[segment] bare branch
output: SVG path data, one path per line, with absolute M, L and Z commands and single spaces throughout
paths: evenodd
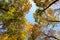
M 52 5 L 58 1 L 60 0 L 54 0 L 56 1 L 52 2 L 49 6 L 44 9 L 44 11 L 50 7 Z
M 49 20 L 45 18 L 42 18 L 45 20 L 49 22 L 60 22 L 59 20 Z
M 60 40 L 60 39 L 59 39 L 54 36 L 49 36 L 43 32 L 42 33 L 49 38 L 54 38 L 58 40 Z
M 52 5 L 58 1 L 60 0 L 56 0 L 53 2 L 47 7 L 43 10 L 42 11 L 40 10 L 41 11 L 40 16 L 42 12 L 43 15 L 43 12 L 47 9 Z
M 54 20 L 48 20 L 48 22 L 60 22 L 60 21 L 56 20 L 52 21 Z

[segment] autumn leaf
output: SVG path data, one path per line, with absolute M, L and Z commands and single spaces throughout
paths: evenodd
M 50 7 L 48 10 L 47 8 L 47 13 L 50 17 L 51 15 L 51 18 L 56 18 L 56 16 L 54 14 L 52 9 Z

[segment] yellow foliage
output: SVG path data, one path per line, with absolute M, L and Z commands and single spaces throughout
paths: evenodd
M 25 7 L 23 11 L 25 13 L 29 12 L 28 11 L 31 7 L 30 1 Z
M 27 31 L 31 31 L 32 27 L 32 25 L 31 24 L 27 22 L 26 25 Z
M 19 36 L 21 39 L 22 40 L 26 40 L 26 39 L 29 35 L 31 31 L 32 27 L 32 25 L 30 23 L 26 22 L 26 24 L 25 24 L 23 29 L 19 35 Z
M 46 22 L 46 20 L 41 16 L 40 15 L 39 21 L 43 24 L 47 23 Z
M 22 18 L 22 21 L 25 22 L 27 21 L 26 18 Z
M 5 34 L 1 35 L 0 36 L 0 40 L 7 40 L 9 35 Z
M 58 32 L 59 36 L 60 34 L 60 29 Z
M 56 18 L 56 16 L 54 14 L 52 9 L 50 8 L 48 9 L 47 10 L 47 15 L 51 17 L 52 18 Z
M 7 39 L 10 40 L 17 40 L 17 35 L 9 35 L 11 36 Z
M 14 8 L 10 8 L 9 11 L 12 12 L 16 11 L 16 9 Z
M 4 8 L 5 6 L 7 7 L 8 6 L 8 8 L 7 8 L 9 10 L 5 11 L 5 13 L 2 14 L 2 19 L 4 20 L 2 22 L 4 25 L 3 26 L 5 26 L 8 29 L 6 33 L 8 34 L 8 35 L 6 35 L 5 34 L 0 37 L 0 40 L 25 40 L 27 38 L 28 34 L 30 33 L 31 25 L 29 23 L 28 24 L 24 14 L 25 15 L 29 10 L 31 8 L 31 5 L 30 2 L 28 0 L 13 0 L 13 3 L 12 0 L 8 0 L 8 2 L 7 3 L 9 3 L 9 5 L 8 4 L 4 5 Z M 16 2 L 14 3 L 14 1 Z M 6 23 L 8 23 L 6 24 Z M 8 24 L 10 24 L 8 25 Z M 5 3 L 5 2 L 4 2 Z M 6 9 L 6 8 L 5 9 Z M 27 24 L 26 23 L 27 23 Z M 26 30 L 25 29 L 26 29 Z M 9 36 L 8 36 L 9 35 Z
M 27 36 L 25 33 L 20 34 L 21 38 L 20 36 L 21 40 L 25 40 Z

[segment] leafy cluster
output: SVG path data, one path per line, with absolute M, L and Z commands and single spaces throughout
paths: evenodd
M 35 22 L 38 24 L 34 25 L 35 28 L 33 29 L 34 30 L 32 34 L 34 37 L 33 37 L 33 40 L 39 40 L 37 38 L 40 37 L 40 40 L 44 40 L 45 39 L 45 40 L 50 40 L 50 38 L 53 38 L 59 40 L 60 39 L 55 37 L 55 35 L 50 35 L 53 34 L 54 32 L 52 32 L 53 30 L 52 31 L 50 30 L 50 32 L 47 33 L 47 31 L 45 32 L 44 28 L 49 28 L 49 26 L 51 26 L 52 25 L 52 28 L 54 28 L 54 26 L 59 22 L 60 22 L 60 21 L 58 21 L 58 19 L 57 18 L 59 18 L 54 14 L 53 9 L 49 8 L 53 3 L 57 2 L 58 0 L 34 0 L 35 3 L 36 3 L 36 6 L 38 7 L 33 16 L 34 16 Z M 37 33 L 39 33 L 39 35 Z M 46 36 L 46 38 L 44 36 Z M 42 39 L 41 37 L 43 37 Z M 50 34 L 50 33 L 52 33 Z M 43 36 L 43 35 L 45 35 Z M 37 26 L 36 26 L 37 25 Z M 36 26 L 36 27 L 35 27 Z M 47 33 L 47 34 L 46 34 Z M 42 35 L 42 36 L 41 36 Z
M 0 36 L 0 40 L 24 40 L 28 39 L 28 35 L 29 36 L 28 34 L 30 33 L 31 26 L 32 27 L 30 23 L 28 23 L 25 17 L 25 16 L 28 12 L 31 7 L 31 5 L 29 1 L 27 0 L 11 0 L 5 1 L 7 0 L 3 0 L 1 1 L 0 2 L 0 13 L 1 11 L 0 19 L 2 23 L 3 27 L 3 28 L 7 28 L 7 31 L 1 34 Z

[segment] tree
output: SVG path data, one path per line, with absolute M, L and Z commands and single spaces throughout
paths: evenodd
M 35 12 L 33 16 L 34 16 L 34 17 L 36 24 L 31 24 L 26 20 L 25 16 L 29 11 L 29 10 L 31 7 L 32 6 L 29 0 L 0 0 L 0 22 L 1 24 L 0 25 L 2 25 L 2 28 L 0 30 L 3 29 L 4 29 L 3 32 L 0 32 L 0 40 L 60 40 L 60 36 L 56 36 L 56 34 L 55 36 L 56 30 L 53 30 L 54 26 L 59 23 L 57 22 L 60 22 L 58 16 L 55 15 L 53 11 L 53 9 L 49 8 L 49 7 L 58 1 L 60 0 L 33 0 L 36 4 L 38 8 Z M 56 33 L 60 34 L 60 31 L 59 31 Z M 52 27 L 49 29 L 49 28 L 51 25 Z M 4 31 L 5 30 L 7 31 Z
M 38 8 L 37 9 L 35 12 L 33 16 L 34 16 L 35 19 L 35 21 L 37 24 L 36 24 L 33 26 L 33 29 L 32 29 L 33 31 L 32 31 L 32 34 L 31 37 L 32 37 L 32 40 L 60 40 L 60 38 L 58 38 L 57 36 L 54 35 L 57 32 L 54 30 L 53 29 L 55 25 L 58 24 L 58 22 L 60 22 L 58 19 L 58 16 L 57 16 L 54 14 L 53 10 L 50 8 L 49 7 L 58 1 L 60 0 L 33 0 L 36 4 Z M 51 29 L 47 31 L 48 27 L 52 25 L 52 28 Z M 40 37 L 38 38 L 38 37 Z M 45 28 L 46 28 L 46 29 Z M 45 30 L 44 30 L 45 29 Z
M 25 16 L 28 12 L 31 7 L 31 2 L 30 4 L 29 0 L 1 0 L 0 3 L 0 15 L 1 13 L 0 18 L 0 23 L 1 21 L 3 26 L 2 29 L 8 28 L 6 29 L 8 30 L 0 35 L 0 40 L 26 40 L 28 37 L 30 33 L 32 26 L 29 22 L 28 23 L 25 17 Z

